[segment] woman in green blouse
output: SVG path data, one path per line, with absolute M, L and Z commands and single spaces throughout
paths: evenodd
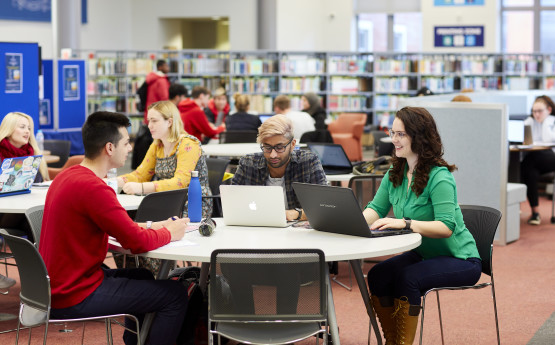
M 412 344 L 419 316 L 422 293 L 433 287 L 474 285 L 481 276 L 481 261 L 474 238 L 465 226 L 457 200 L 456 183 L 451 172 L 456 169 L 456 165 L 449 165 L 443 158 L 443 146 L 434 119 L 425 108 L 405 107 L 397 112 L 390 134 L 394 146 L 393 165 L 385 176 L 373 201 L 369 203 L 363 213 L 371 229 L 394 228 L 406 228 L 422 235 L 422 244 L 417 248 L 375 265 L 367 275 L 373 306 L 380 321 L 387 344 Z M 392 207 L 395 218 L 385 218 Z

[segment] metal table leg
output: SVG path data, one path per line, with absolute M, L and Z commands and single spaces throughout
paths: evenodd
M 156 313 L 149 313 L 145 315 L 141 328 L 140 333 L 140 344 L 145 344 L 154 318 Z M 167 279 L 170 269 L 174 265 L 175 261 L 171 260 L 167 260 L 161 259 L 161 263 L 156 279 L 159 280 L 163 279 Z
M 360 260 L 351 260 L 350 263 L 356 279 L 364 302 L 370 319 L 371 325 L 374 329 L 374 332 L 377 339 L 378 345 L 382 345 L 382 340 L 381 336 L 376 319 L 373 309 L 370 303 L 370 297 L 368 289 L 365 281 L 360 263 Z
M 328 270 L 324 270 L 326 271 L 327 280 L 326 278 L 328 293 L 328 316 L 330 331 L 333 345 L 340 345 L 339 333 L 335 311 L 333 296 L 331 284 L 331 281 Z

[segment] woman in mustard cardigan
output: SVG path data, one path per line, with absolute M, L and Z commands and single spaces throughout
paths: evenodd
M 200 142 L 197 138 L 186 133 L 177 107 L 171 101 L 160 101 L 149 106 L 147 118 L 149 122 L 148 126 L 154 140 L 141 163 L 135 171 L 118 177 L 118 186 L 127 194 L 146 194 L 154 192 L 188 188 L 191 177 L 191 171 L 198 171 L 203 196 L 211 196 L 208 180 L 208 170 Z M 209 217 L 212 211 L 212 203 L 210 198 L 203 198 L 203 217 Z

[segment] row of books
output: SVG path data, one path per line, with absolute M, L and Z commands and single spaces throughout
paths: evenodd
M 193 59 L 182 60 L 182 68 L 183 74 L 199 74 L 222 73 L 228 73 L 229 67 L 228 60 L 222 59 L 213 59 L 209 58 L 201 59 L 197 58 Z
M 539 65 L 538 61 L 534 59 L 530 60 L 506 60 L 504 67 L 505 72 L 514 73 L 538 73 L 539 71 L 538 67 Z
M 394 95 L 376 95 L 374 98 L 374 108 L 378 111 L 380 110 L 398 109 L 400 100 L 407 97 L 408 96 Z
M 501 77 L 465 77 L 461 79 L 461 89 L 471 89 L 475 91 L 494 90 L 501 89 Z
M 371 97 L 359 96 L 330 95 L 329 98 L 328 109 L 332 111 L 338 109 L 360 110 L 362 111 L 366 109 L 371 107 Z
M 328 64 L 328 69 L 329 73 L 368 73 L 372 72 L 372 61 L 363 60 L 357 59 L 359 60 L 331 58 Z
M 231 89 L 232 93 L 264 93 L 275 92 L 277 89 L 277 79 L 274 77 L 267 78 L 233 78 L 231 81 Z
M 415 73 L 417 69 L 417 64 L 415 60 L 403 59 L 404 60 L 384 59 L 379 59 L 374 62 L 374 70 L 376 74 L 397 73 Z
M 97 79 L 93 81 L 89 80 L 87 83 L 87 95 L 104 95 L 125 94 L 128 90 L 128 84 L 125 80 L 119 79 Z
M 132 59 L 110 58 L 100 58 L 98 59 L 92 59 L 88 60 L 88 74 L 94 76 L 121 74 L 147 74 L 156 69 L 155 65 L 157 61 L 149 59 L 138 59 L 140 58 Z
M 388 93 L 393 92 L 409 92 L 409 90 L 416 90 L 416 78 L 412 77 L 395 77 L 393 78 L 375 78 L 375 87 L 376 92 Z
M 368 78 L 344 77 L 336 76 L 332 76 L 330 79 L 331 93 L 346 93 L 367 92 L 372 90 L 372 79 Z
M 298 78 L 297 77 L 293 78 L 282 78 L 280 85 L 280 92 L 320 92 L 322 85 L 322 79 L 319 77 L 302 77 Z
M 231 61 L 231 73 L 236 74 L 258 74 L 277 73 L 276 62 L 275 60 L 267 59 L 247 59 L 245 60 L 235 59 Z
M 455 88 L 455 84 L 456 82 L 454 77 L 425 77 L 427 78 L 422 78 L 421 82 L 421 86 L 425 86 L 434 91 L 434 92 L 443 93 L 454 92 Z
M 280 72 L 284 74 L 321 74 L 325 73 L 325 60 L 321 59 L 307 57 L 297 56 L 287 58 L 280 61 Z
M 539 80 L 535 78 L 523 77 L 505 77 L 505 83 L 503 87 L 506 90 L 522 90 L 539 89 L 540 85 Z

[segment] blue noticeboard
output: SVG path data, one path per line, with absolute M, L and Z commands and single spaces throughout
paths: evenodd
M 484 26 L 436 26 L 434 29 L 434 47 L 484 47 Z
M 32 117 L 35 125 L 35 129 L 38 129 L 39 119 L 39 48 L 37 43 L 16 43 L 0 42 L 0 121 L 7 113 L 16 111 L 25 113 Z

